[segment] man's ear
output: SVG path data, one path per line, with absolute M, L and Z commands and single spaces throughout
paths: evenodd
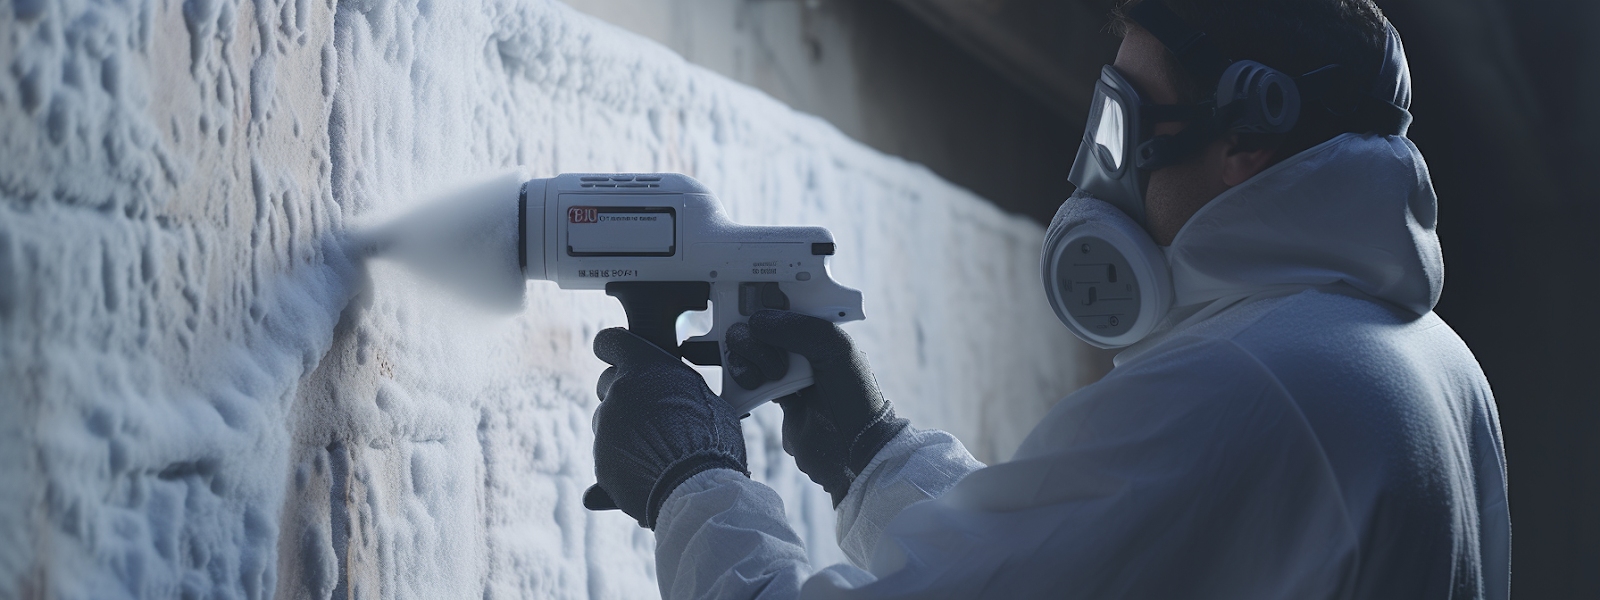
M 1230 133 L 1224 142 L 1226 149 L 1222 164 L 1222 179 L 1225 186 L 1232 187 L 1242 183 L 1276 163 L 1278 151 L 1281 146 L 1281 140 L 1259 135 L 1249 135 L 1237 133 Z

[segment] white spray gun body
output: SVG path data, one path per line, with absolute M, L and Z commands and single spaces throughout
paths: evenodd
M 863 319 L 861 292 L 833 281 L 827 264 L 836 246 L 827 228 L 748 226 L 730 222 L 715 197 L 701 183 L 683 174 L 656 174 L 568 174 L 525 182 L 519 202 L 519 261 L 528 279 L 553 281 L 563 289 L 602 289 L 619 299 L 627 312 L 630 330 L 668 352 L 700 365 L 727 365 L 726 331 L 730 325 L 747 321 L 755 311 L 768 308 L 794 311 L 835 322 Z M 791 353 L 787 377 L 749 391 L 738 385 L 724 368 L 721 395 L 742 416 L 762 404 L 812 385 L 811 365 L 802 357 Z M 708 299 L 712 308 L 712 330 L 678 345 L 675 321 L 684 311 L 705 310 Z

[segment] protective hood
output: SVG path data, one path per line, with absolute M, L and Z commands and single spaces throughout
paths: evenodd
M 1411 80 L 1407 56 L 1401 39 L 1396 28 L 1386 20 L 1385 25 L 1387 39 L 1384 60 L 1376 80 L 1376 88 L 1370 93 L 1374 96 L 1388 101 L 1403 109 L 1409 110 L 1412 98 Z
M 1436 231 L 1437 200 L 1424 159 L 1412 143 L 1403 137 L 1344 134 L 1277 164 L 1248 181 L 1221 194 L 1194 215 L 1166 250 L 1172 273 L 1176 308 L 1232 297 L 1241 298 L 1265 292 L 1315 288 L 1338 292 L 1353 290 L 1422 315 L 1428 313 L 1438 301 L 1443 285 L 1443 262 Z

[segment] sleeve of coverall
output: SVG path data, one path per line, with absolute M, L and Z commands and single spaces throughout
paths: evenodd
M 712 470 L 698 474 L 679 486 L 662 506 L 656 533 L 657 578 L 664 598 L 795 598 L 811 570 L 803 544 L 786 520 L 781 500 L 772 489 L 730 470 Z M 939 496 L 967 474 L 982 467 L 953 436 L 941 431 L 907 428 L 885 446 L 857 479 L 839 508 L 839 541 L 853 561 L 863 564 L 886 524 L 907 505 Z M 873 577 L 850 565 L 835 565 L 836 576 L 860 585 Z
M 1318 440 L 1286 391 L 1253 356 L 1228 342 L 1199 340 L 1127 366 L 1060 402 L 1024 442 L 1012 461 L 970 472 L 934 499 L 905 505 L 877 532 L 862 528 L 875 512 L 873 495 L 897 485 L 890 471 L 863 474 L 860 504 L 840 514 L 845 544 L 872 548 L 867 569 L 840 563 L 812 573 L 797 536 L 788 528 L 776 493 L 729 470 L 689 480 L 666 503 L 657 532 L 658 574 L 665 597 L 795 598 L 815 600 L 910 598 L 1314 598 L 1348 598 L 1357 569 L 1358 539 Z M 904 473 L 918 472 L 915 450 Z
M 852 484 L 848 494 L 838 507 L 836 531 L 840 547 L 856 567 L 867 568 L 872 552 L 888 523 L 905 508 L 913 504 L 941 496 L 968 474 L 983 467 L 954 436 L 939 430 L 918 430 L 908 426 L 879 452 Z

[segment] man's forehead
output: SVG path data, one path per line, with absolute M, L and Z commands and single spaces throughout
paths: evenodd
M 1142 28 L 1132 25 L 1126 32 L 1113 65 L 1137 90 L 1148 102 L 1158 104 L 1174 104 L 1178 102 L 1178 96 L 1170 75 L 1166 49 L 1156 38 Z

